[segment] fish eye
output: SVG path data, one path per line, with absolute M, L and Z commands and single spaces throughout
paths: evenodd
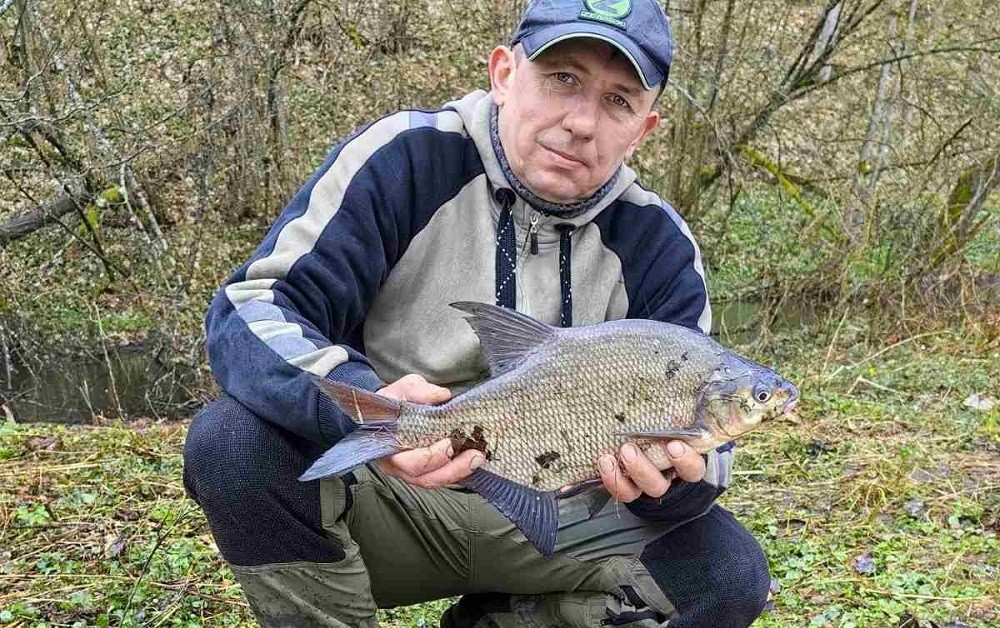
M 767 402 L 771 396 L 770 392 L 764 389 L 762 389 L 757 391 L 754 395 L 755 398 L 758 402 L 763 403 Z

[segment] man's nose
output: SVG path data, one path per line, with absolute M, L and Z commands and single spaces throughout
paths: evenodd
M 579 139 L 586 140 L 592 139 L 598 123 L 599 111 L 599 103 L 595 102 L 593 98 L 580 97 L 575 99 L 563 119 L 563 127 Z

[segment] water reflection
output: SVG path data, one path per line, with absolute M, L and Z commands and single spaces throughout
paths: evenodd
M 729 346 L 746 344 L 755 341 L 764 329 L 773 332 L 792 329 L 797 326 L 814 322 L 819 315 L 815 305 L 801 302 L 772 304 L 768 305 L 753 301 L 732 301 L 713 306 L 713 322 L 711 335 L 722 344 Z
M 191 367 L 163 364 L 152 347 L 135 346 L 109 350 L 108 358 L 79 358 L 59 357 L 43 363 L 30 365 L 13 363 L 7 373 L 0 372 L 0 402 L 5 401 L 17 422 L 91 423 L 96 416 L 115 418 L 146 417 L 164 417 L 173 418 L 189 414 L 196 398 L 197 371 Z

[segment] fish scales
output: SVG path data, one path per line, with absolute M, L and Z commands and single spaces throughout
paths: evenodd
M 598 455 L 616 450 L 626 440 L 617 435 L 624 431 L 648 432 L 664 426 L 688 427 L 694 424 L 697 391 L 709 372 L 718 366 L 724 349 L 706 337 L 677 333 L 663 333 L 663 327 L 649 321 L 629 320 L 561 331 L 560 340 L 542 347 L 518 367 L 438 407 L 414 406 L 400 417 L 398 440 L 403 447 L 423 447 L 453 433 L 471 436 L 478 426 L 488 459 L 485 468 L 511 480 L 543 490 L 552 490 L 594 477 Z M 703 341 L 691 342 L 692 336 Z

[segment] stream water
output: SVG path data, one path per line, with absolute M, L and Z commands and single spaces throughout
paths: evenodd
M 198 378 L 196 368 L 162 364 L 153 348 L 139 345 L 110 349 L 107 358 L 56 357 L 42 363 L 29 365 L 14 363 L 7 374 L 0 364 L 0 401 L 6 400 L 7 407 L 17 422 L 91 423 L 95 417 L 158 417 L 177 418 L 189 415 L 197 401 L 195 387 Z

